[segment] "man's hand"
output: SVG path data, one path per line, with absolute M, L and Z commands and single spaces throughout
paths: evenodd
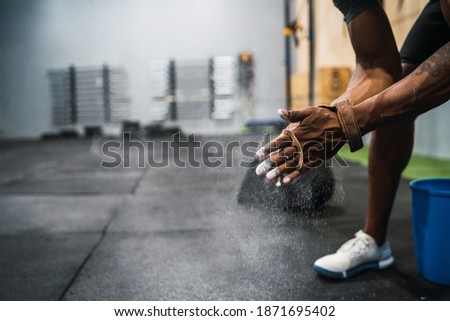
M 302 110 L 290 111 L 281 109 L 277 111 L 281 118 L 291 123 L 286 128 L 297 138 L 302 150 L 300 151 L 289 135 L 284 132 L 261 149 L 256 153 L 256 157 L 260 160 L 266 159 L 255 169 L 258 175 L 266 175 L 267 179 L 274 180 L 279 176 L 283 177 L 282 183 L 287 184 L 292 182 L 306 169 L 320 166 L 328 159 L 334 156 L 338 151 L 346 142 L 346 137 L 339 121 L 335 107 L 319 106 L 321 107 L 308 107 Z M 303 166 L 297 169 L 299 162 L 303 162 Z

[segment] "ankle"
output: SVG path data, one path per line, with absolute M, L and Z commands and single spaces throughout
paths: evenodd
M 374 239 L 376 243 L 379 247 L 385 244 L 386 240 L 386 234 L 384 233 L 373 231 L 372 229 L 365 227 L 363 230 L 363 231 Z

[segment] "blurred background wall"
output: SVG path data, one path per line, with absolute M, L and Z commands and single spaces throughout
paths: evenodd
M 173 59 L 177 60 L 204 59 L 215 56 L 236 56 L 243 51 L 253 53 L 255 62 L 255 84 L 254 111 L 250 118 L 259 119 L 276 119 L 276 109 L 286 105 L 285 88 L 285 52 L 283 34 L 284 21 L 282 0 L 113 0 L 1 0 L 0 8 L 0 138 L 37 137 L 52 129 L 51 114 L 51 98 L 47 71 L 52 68 L 66 68 L 72 64 L 79 66 L 99 66 L 106 64 L 125 68 L 129 77 L 130 119 L 144 124 L 152 122 L 150 107 L 150 61 L 157 59 Z M 315 36 L 315 78 L 314 103 L 329 103 L 344 90 L 354 65 L 354 55 L 341 13 L 327 0 L 315 1 L 315 30 L 308 28 L 308 0 L 291 0 L 291 19 L 296 18 L 300 25 L 299 46 L 293 51 L 292 108 L 300 108 L 309 105 L 308 92 L 309 60 L 308 47 L 311 34 Z M 450 132 L 447 122 L 450 117 L 450 103 L 419 117 L 417 122 L 415 152 L 442 157 L 450 158 L 450 146 L 447 142 Z M 398 46 L 401 46 L 408 32 L 427 0 L 392 0 L 382 1 L 392 25 Z M 196 127 L 200 130 L 206 125 L 213 133 L 216 125 L 211 122 Z M 238 126 L 231 130 L 238 132 Z
M 154 59 L 207 59 L 212 56 L 237 56 L 240 51 L 252 51 L 255 61 L 255 118 L 276 118 L 276 108 L 284 105 L 284 52 L 282 31 L 283 25 L 283 3 L 277 0 L 100 0 L 1 0 L 0 8 L 0 137 L 35 137 L 51 129 L 51 103 L 47 72 L 48 68 L 64 68 L 70 65 L 85 66 L 108 64 L 123 67 L 129 74 L 131 95 L 130 118 L 145 123 L 151 121 L 148 110 L 150 101 L 149 86 L 149 62 Z

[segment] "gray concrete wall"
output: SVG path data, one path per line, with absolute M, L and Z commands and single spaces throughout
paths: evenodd
M 428 155 L 437 156 L 435 157 L 450 159 L 450 100 L 448 102 L 437 108 L 432 110 L 427 113 L 420 116 L 416 121 L 415 140 L 414 152 L 418 154 Z
M 131 118 L 145 123 L 151 121 L 148 114 L 149 100 L 150 102 L 148 62 L 153 59 L 200 59 L 212 56 L 235 55 L 241 51 L 254 51 L 256 61 L 256 114 L 258 118 L 276 118 L 275 110 L 284 103 L 283 28 L 283 3 L 278 0 L 108 0 L 1 0 L 0 8 L 0 137 L 33 137 L 51 129 L 51 109 L 50 92 L 46 73 L 49 68 L 67 67 L 71 64 L 82 66 L 108 64 L 126 67 L 130 77 Z

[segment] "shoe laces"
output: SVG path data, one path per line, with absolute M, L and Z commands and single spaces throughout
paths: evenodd
M 370 246 L 370 242 L 366 235 L 361 231 L 360 231 L 355 234 L 355 238 L 352 239 L 343 244 L 339 249 L 338 252 L 345 253 L 350 253 L 354 255 L 352 256 L 357 256 L 365 250 Z

